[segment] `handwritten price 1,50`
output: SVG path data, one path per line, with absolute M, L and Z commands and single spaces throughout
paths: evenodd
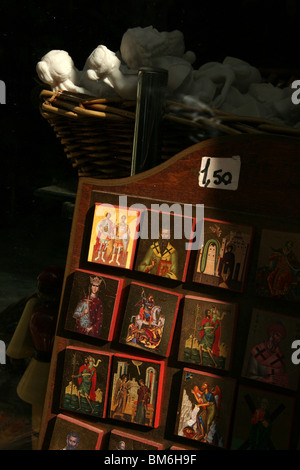
M 240 157 L 224 158 L 203 157 L 201 167 L 199 174 L 199 186 L 207 188 L 208 187 L 223 189 L 229 189 L 233 190 L 237 189 L 240 169 Z

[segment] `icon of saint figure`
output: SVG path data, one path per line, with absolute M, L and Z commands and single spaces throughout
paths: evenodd
M 98 292 L 103 279 L 97 276 L 90 276 L 89 288 L 88 289 L 88 294 L 81 299 L 77 305 L 73 314 L 73 318 L 75 318 L 76 322 L 75 327 L 75 331 L 81 334 L 90 335 L 88 336 L 98 337 L 101 330 L 102 325 L 103 321 L 103 305 L 101 300 L 98 296 Z

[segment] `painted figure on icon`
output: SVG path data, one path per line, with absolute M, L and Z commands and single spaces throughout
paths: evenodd
M 300 301 L 300 238 L 299 233 L 278 232 L 270 230 L 263 230 L 260 244 L 258 264 L 256 275 L 256 293 L 261 296 L 296 301 Z
M 163 228 L 161 231 L 161 235 L 159 239 L 154 241 L 151 245 L 146 253 L 144 258 L 140 264 L 137 269 L 143 272 L 177 280 L 178 276 L 178 254 L 176 249 L 173 245 L 170 240 L 170 229 Z
M 88 261 L 100 264 L 104 264 L 122 268 L 131 269 L 133 265 L 141 213 L 140 211 L 129 208 L 98 203 L 96 203 L 89 243 Z
M 241 291 L 243 288 L 252 238 L 253 229 L 250 227 L 236 225 L 224 222 L 205 219 L 204 224 L 204 240 L 203 245 L 199 251 L 193 280 L 200 283 L 219 287 L 232 290 Z
M 127 248 L 129 240 L 130 235 L 130 231 L 128 226 L 126 222 L 126 216 L 122 214 L 121 218 L 121 222 L 116 225 L 114 229 L 114 237 L 112 255 L 109 264 L 113 263 L 115 259 L 116 265 L 120 265 L 119 259 L 122 254 L 127 252 Z
M 81 410 L 82 406 L 81 404 L 82 398 L 86 399 L 91 409 L 91 413 L 95 412 L 93 404 L 96 400 L 96 392 L 97 373 L 96 369 L 101 361 L 100 359 L 96 362 L 94 358 L 89 356 L 84 359 L 84 364 L 80 366 L 79 371 L 77 375 L 72 375 L 72 379 L 77 378 L 78 380 L 78 401 L 79 403 L 78 410 Z
M 289 376 L 286 370 L 286 360 L 280 346 L 280 344 L 286 336 L 286 331 L 284 325 L 280 321 L 272 324 L 268 327 L 265 340 L 257 344 L 252 347 L 247 369 L 246 376 L 252 379 L 262 382 L 280 386 L 285 388 L 289 388 Z
M 98 337 L 101 330 L 102 325 L 103 321 L 103 307 L 102 302 L 98 295 L 99 288 L 102 282 L 101 278 L 97 276 L 90 276 L 90 280 L 89 284 L 88 293 L 84 298 L 79 301 L 73 314 L 73 318 L 76 320 L 75 331 L 79 333 L 95 337 Z
M 178 354 L 178 359 L 187 362 L 198 364 L 209 367 L 229 370 L 231 363 L 234 339 L 234 334 L 238 305 L 200 297 L 187 295 L 184 300 L 183 316 Z
M 113 238 L 113 227 L 114 229 L 113 223 L 111 220 L 111 212 L 106 212 L 103 219 L 97 224 L 97 237 L 96 241 L 95 250 L 97 252 L 97 256 L 95 257 L 95 261 L 98 261 L 100 258 L 105 264 L 106 260 L 104 257 L 107 257 L 107 253 L 110 243 Z
M 211 386 L 205 381 L 199 385 L 194 385 L 189 395 L 185 389 L 184 391 L 180 417 L 180 435 L 184 436 L 190 439 L 217 445 L 221 447 L 223 446 L 223 441 L 218 429 L 218 423 L 220 412 L 222 397 L 221 389 L 218 385 L 214 386 Z
M 111 264 L 113 263 L 118 266 L 125 265 L 125 261 L 130 237 L 130 230 L 127 221 L 126 215 L 122 214 L 119 221 L 111 221 L 111 212 L 106 212 L 103 219 L 97 224 L 97 236 L 94 249 L 96 254 L 95 261 Z
M 229 437 L 230 423 L 229 419 L 234 398 L 236 384 L 235 380 L 203 372 L 185 368 L 183 371 L 175 431 L 176 435 L 184 437 L 191 440 L 195 440 L 206 444 L 221 447 L 226 447 Z
M 137 344 L 151 350 L 157 350 L 162 340 L 165 322 L 165 317 L 161 312 L 162 309 L 160 305 L 157 305 L 152 294 L 147 295 L 144 289 L 142 289 L 141 297 L 140 301 L 136 304 L 137 313 L 132 315 L 131 318 L 126 339 L 126 343 L 131 344 Z
M 200 333 L 199 348 L 200 360 L 200 364 L 205 364 L 205 352 L 209 357 L 215 367 L 219 367 L 215 359 L 219 357 L 220 353 L 219 343 L 221 334 L 221 322 L 226 314 L 224 311 L 221 316 L 219 314 L 214 306 L 211 310 L 207 310 L 204 317 L 198 330 Z
M 76 450 L 80 443 L 80 439 L 79 435 L 75 432 L 70 432 L 67 436 L 66 442 L 66 446 L 61 450 Z
M 67 347 L 65 355 L 63 378 L 63 385 L 61 397 L 61 407 L 70 411 L 100 417 L 104 417 L 106 406 L 108 377 L 111 359 L 111 355 L 107 353 L 99 353 L 79 348 L 75 348 Z
M 110 417 L 114 419 L 152 427 L 154 425 L 156 408 L 157 391 L 159 376 L 159 371 L 154 364 L 148 363 L 138 358 L 127 359 L 118 359 L 115 371 L 113 375 L 111 396 L 110 413 Z

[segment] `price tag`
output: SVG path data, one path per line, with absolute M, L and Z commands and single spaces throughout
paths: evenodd
M 198 182 L 200 187 L 231 190 L 236 190 L 238 186 L 241 164 L 241 160 L 239 156 L 234 156 L 230 158 L 202 157 L 201 167 L 199 173 L 199 178 Z

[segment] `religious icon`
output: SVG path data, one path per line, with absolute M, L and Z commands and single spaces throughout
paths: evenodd
M 68 416 L 62 414 L 58 414 L 55 419 L 55 422 L 48 450 L 99 450 L 102 446 L 104 434 L 104 430 L 101 429 Z
M 230 369 L 233 349 L 234 336 L 237 312 L 237 305 L 232 303 L 223 302 L 196 296 L 186 295 L 184 301 L 183 315 L 178 356 L 178 360 L 204 366 L 228 370 Z
M 134 269 L 141 272 L 174 280 L 185 281 L 187 273 L 188 264 L 190 256 L 191 245 L 195 228 L 195 218 L 174 214 L 169 214 L 152 210 L 148 210 L 148 217 L 144 217 L 141 228 L 141 232 Z
M 146 451 L 163 449 L 163 445 L 161 443 L 153 441 L 144 437 L 130 433 L 115 429 L 113 429 L 110 434 L 108 450 L 146 450 Z
M 293 398 L 260 389 L 251 388 L 240 384 L 236 404 L 231 443 L 231 449 L 236 450 L 256 450 L 260 451 L 269 450 L 289 450 L 291 427 L 294 411 L 295 402 Z
M 154 428 L 158 427 L 159 423 L 161 400 L 162 388 L 164 376 L 164 362 L 151 360 L 144 358 L 119 354 L 115 354 L 113 360 L 111 384 L 109 417 L 129 423 L 133 423 Z
M 125 310 L 120 338 L 119 342 L 133 347 L 143 349 L 148 351 L 165 357 L 169 356 L 179 306 L 182 295 L 169 290 L 165 290 L 148 285 L 132 282 L 130 286 L 128 298 Z
M 256 293 L 260 296 L 265 297 L 269 297 L 294 301 L 300 301 L 300 233 L 283 232 L 271 230 L 263 230 L 260 244 L 258 264 L 256 274 Z
M 120 310 L 120 304 L 124 280 L 120 278 L 112 276 L 81 270 L 77 270 L 74 274 L 71 293 L 66 317 L 65 328 L 79 334 L 93 337 L 110 341 L 114 335 L 114 329 Z
M 263 383 L 281 387 L 292 390 L 297 390 L 299 383 L 299 366 L 290 360 L 292 352 L 291 347 L 292 343 L 300 337 L 300 320 L 295 318 L 280 314 L 254 309 L 252 314 L 251 323 L 249 330 L 242 375 L 246 377 Z
M 132 269 L 136 247 L 141 211 L 129 208 L 122 207 L 101 203 L 96 203 L 95 208 L 89 246 L 88 261 L 96 263 L 129 269 Z
M 236 383 L 234 379 L 220 377 L 215 375 L 184 368 L 183 372 L 175 430 L 175 434 L 199 442 L 220 447 L 227 447 L 231 413 L 234 397 Z
M 228 223 L 229 222 L 208 219 L 204 219 L 204 237 L 203 244 L 198 254 L 193 279 L 193 281 L 199 283 L 236 291 L 243 291 L 253 234 L 253 228 L 247 226 Z
M 106 416 L 107 398 L 107 392 L 111 363 L 112 354 L 107 352 L 90 350 L 83 348 L 67 347 L 65 351 L 65 355 L 60 405 L 62 409 L 72 411 L 102 418 Z

